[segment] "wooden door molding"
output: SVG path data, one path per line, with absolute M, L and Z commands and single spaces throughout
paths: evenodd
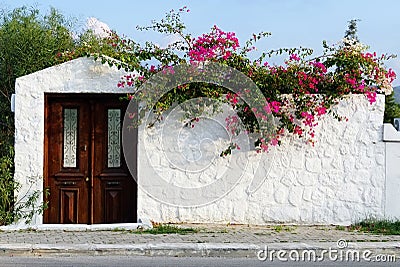
M 44 223 L 82 223 L 86 224 L 99 223 L 136 222 L 137 196 L 137 185 L 128 169 L 123 156 L 122 142 L 120 138 L 120 161 L 110 167 L 108 163 L 108 119 L 109 109 L 120 110 L 120 125 L 122 123 L 124 114 L 128 103 L 119 100 L 119 95 L 70 94 L 66 95 L 45 95 L 45 121 L 44 186 L 50 190 L 50 196 L 46 199 L 49 203 L 49 207 L 44 214 Z M 63 166 L 63 143 L 64 133 L 63 122 L 65 109 L 77 109 L 77 126 L 76 163 L 75 167 Z M 122 124 L 119 132 L 122 134 Z

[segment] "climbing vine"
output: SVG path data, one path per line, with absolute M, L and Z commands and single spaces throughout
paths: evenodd
M 232 106 L 238 115 L 226 119 L 226 127 L 232 134 L 238 134 L 242 131 L 249 133 L 260 132 L 260 136 L 255 143 L 257 151 L 267 151 L 269 147 L 281 144 L 284 135 L 296 135 L 312 145 L 315 141 L 315 130 L 320 117 L 330 114 L 339 120 L 345 120 L 331 108 L 347 95 L 354 94 L 363 94 L 371 104 L 375 103 L 377 94 L 389 95 L 393 92 L 392 83 L 396 76 L 393 70 L 385 68 L 385 62 L 395 55 L 379 55 L 368 51 L 368 47 L 359 42 L 357 38 L 345 38 L 334 44 L 323 43 L 323 54 L 315 55 L 313 49 L 301 48 L 282 48 L 262 52 L 260 56 L 254 59 L 249 54 L 256 49 L 256 44 L 260 39 L 268 37 L 271 33 L 263 32 L 254 35 L 242 45 L 234 32 L 226 32 L 214 25 L 209 32 L 196 37 L 189 34 L 181 17 L 190 11 L 186 7 L 168 12 L 161 21 L 153 21 L 150 26 L 138 27 L 139 30 L 150 30 L 175 36 L 177 40 L 165 47 L 149 42 L 139 44 L 128 38 L 119 36 L 116 32 L 110 32 L 109 37 L 105 39 L 88 38 L 88 42 L 74 50 L 59 55 L 60 61 L 86 55 L 101 59 L 105 63 L 124 69 L 130 73 L 118 80 L 118 87 L 132 87 L 135 91 L 156 73 L 161 72 L 174 75 L 174 66 L 181 64 L 196 66 L 210 62 L 214 62 L 228 66 L 245 74 L 257 85 L 266 100 L 261 110 L 256 110 L 241 99 L 249 91 L 233 92 L 216 84 L 198 83 L 188 83 L 180 85 L 165 94 L 152 107 L 148 106 L 159 118 L 175 103 L 181 103 L 194 98 L 202 97 L 218 99 Z M 256 122 L 264 119 L 270 114 L 279 122 L 273 133 L 264 134 Z M 270 64 L 273 56 L 287 55 L 283 65 Z M 149 97 L 138 92 L 127 96 L 127 99 L 136 98 L 145 103 Z M 238 148 L 236 144 L 232 144 L 221 155 L 229 154 L 232 149 Z M 199 118 L 193 117 L 189 122 L 195 122 Z M 245 127 L 239 128 L 239 119 Z

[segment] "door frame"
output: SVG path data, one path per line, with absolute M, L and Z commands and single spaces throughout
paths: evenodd
M 49 179 L 49 168 L 48 164 L 49 160 L 49 125 L 48 121 L 49 111 L 49 99 L 64 99 L 70 101 L 86 99 L 90 104 L 90 111 L 89 142 L 90 155 L 88 158 L 88 168 L 90 168 L 90 183 L 91 183 L 88 196 L 88 204 L 90 208 L 88 216 L 89 220 L 87 224 L 94 224 L 94 209 L 93 196 L 94 192 L 93 181 L 93 171 L 95 163 L 94 161 L 95 149 L 94 131 L 93 124 L 94 126 L 95 115 L 92 109 L 93 107 L 92 103 L 97 99 L 101 99 L 103 100 L 109 97 L 113 98 L 127 96 L 123 93 L 44 93 L 44 142 L 43 165 L 43 190 L 50 188 Z M 137 153 L 136 153 L 136 167 L 133 174 L 130 169 L 129 171 L 131 176 L 135 178 L 135 197 L 136 195 L 135 204 L 134 218 L 137 220 L 138 196 L 137 171 L 138 173 L 137 165 Z M 50 220 L 50 212 L 46 208 L 43 213 L 43 223 Z M 48 201 L 47 195 L 43 193 L 43 200 L 44 202 Z M 123 113 L 121 117 L 121 124 L 124 121 L 125 113 Z M 125 162 L 123 150 L 122 150 L 121 155 Z M 137 151 L 137 141 L 134 145 Z M 120 148 L 123 149 L 122 143 Z M 122 135 L 121 137 L 121 141 L 122 142 Z

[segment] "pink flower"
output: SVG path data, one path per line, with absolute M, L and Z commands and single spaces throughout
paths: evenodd
M 320 71 L 323 73 L 326 73 L 327 71 L 327 70 L 324 64 L 323 63 L 314 61 L 315 62 L 310 62 L 310 65 L 312 65 L 317 68 L 321 70 Z
M 346 82 L 354 87 L 356 84 L 356 79 L 354 78 L 346 78 Z
M 311 127 L 315 126 L 314 123 L 315 120 L 314 115 L 308 112 L 302 112 L 301 115 L 304 119 L 303 121 L 305 125 Z
M 272 103 L 271 101 L 272 110 L 274 113 L 278 113 L 279 112 L 281 103 L 277 101 L 273 101 Z
M 128 115 L 130 119 L 133 119 L 136 115 L 136 113 L 129 113 L 129 115 Z
M 281 103 L 277 101 L 272 101 L 271 103 L 267 103 L 264 107 L 264 111 L 268 114 L 274 113 L 278 113 L 279 112 Z
M 272 112 L 270 106 L 270 105 L 268 102 L 267 105 L 264 106 L 264 109 L 267 114 L 271 114 Z
M 278 143 L 278 139 L 274 138 L 271 140 L 271 145 L 275 146 L 278 145 L 279 141 Z
M 323 106 L 318 107 L 316 109 L 317 113 L 319 116 L 325 114 L 326 112 L 326 108 Z
M 267 150 L 268 152 L 268 145 L 264 144 L 266 143 L 261 143 L 260 148 L 261 146 L 262 151 L 266 152 Z
M 298 135 L 301 136 L 302 136 L 303 132 L 303 131 L 299 126 L 295 126 L 293 132 L 293 133 Z
M 291 54 L 289 59 L 292 60 L 296 61 L 300 61 L 300 57 L 296 54 Z
M 396 73 L 390 68 L 386 74 L 386 76 L 385 74 L 386 78 L 388 78 L 390 83 L 392 83 L 396 78 Z
M 377 93 L 375 92 L 373 92 L 367 91 L 365 94 L 371 105 L 372 104 L 375 102 L 376 102 L 376 97 Z
M 238 103 L 237 94 L 233 94 L 229 93 L 226 96 L 226 98 L 231 104 L 235 106 Z
M 235 35 L 235 33 L 231 32 L 226 33 L 214 25 L 210 33 L 204 34 L 196 39 L 192 40 L 193 44 L 191 50 L 187 52 L 191 61 L 203 61 L 211 59 L 223 58 L 225 60 L 231 57 L 233 51 L 235 51 L 239 46 L 239 42 Z

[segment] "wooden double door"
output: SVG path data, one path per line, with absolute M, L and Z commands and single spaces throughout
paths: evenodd
M 119 100 L 120 95 L 92 95 L 74 94 L 72 95 L 45 95 L 45 133 L 44 186 L 50 193 L 45 199 L 48 203 L 48 208 L 44 213 L 44 223 L 78 224 L 115 223 L 136 222 L 137 200 L 137 185 L 132 176 L 137 174 L 129 171 L 123 155 L 122 136 L 122 123 L 128 102 Z M 133 145 L 136 152 L 137 139 L 129 145 Z

